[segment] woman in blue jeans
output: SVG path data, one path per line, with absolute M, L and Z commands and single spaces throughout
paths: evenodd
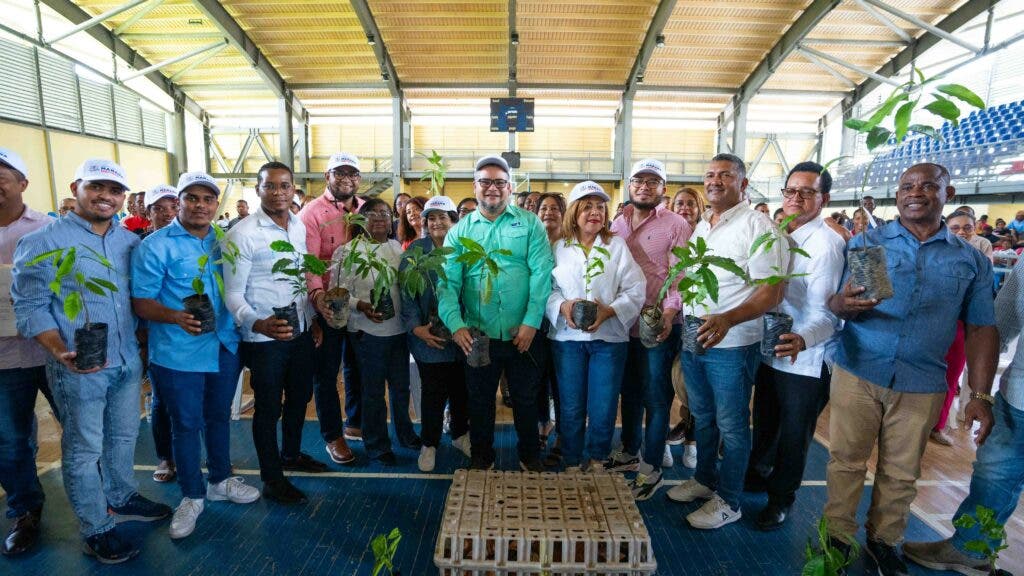
M 610 451 L 629 337 L 629 328 L 637 318 L 645 298 L 646 280 L 624 241 L 610 233 L 607 203 L 611 199 L 599 185 L 590 180 L 575 185 L 569 197 L 569 205 L 564 217 L 562 239 L 554 244 L 553 288 L 547 304 L 546 314 L 551 324 L 549 335 L 554 356 L 560 396 L 559 417 L 564 461 L 567 469 L 598 469 Z M 584 330 L 574 322 L 572 310 L 575 304 L 583 299 L 596 303 L 596 319 Z M 585 428 L 589 419 L 589 432 L 584 459 Z
M 354 344 L 362 397 L 362 427 L 364 446 L 369 457 L 386 465 L 396 464 L 387 427 L 387 407 L 385 403 L 385 384 L 388 388 L 392 417 L 400 446 L 419 451 L 422 443 L 414 431 L 409 414 L 409 350 L 401 317 L 401 300 L 397 280 L 397 271 L 402 251 L 398 241 L 388 239 L 392 215 L 387 204 L 380 199 L 370 199 L 360 207 L 359 214 L 366 218 L 365 228 L 353 225 L 352 240 L 338 248 L 333 255 L 331 287 L 346 287 L 350 292 L 349 306 L 352 310 L 346 327 Z M 371 293 L 377 273 L 370 270 L 364 277 L 357 272 L 358 265 L 352 267 L 351 273 L 345 273 L 344 261 L 353 249 L 366 260 L 372 253 L 395 271 L 394 279 L 375 309 L 372 303 Z M 384 314 L 387 298 L 391 303 L 393 314 Z

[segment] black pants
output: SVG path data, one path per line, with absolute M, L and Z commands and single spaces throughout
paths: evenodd
M 421 382 L 421 439 L 424 445 L 430 447 L 438 447 L 442 433 L 444 408 L 446 401 L 450 404 L 451 423 L 450 428 L 451 439 L 459 438 L 469 431 L 468 398 L 463 362 L 435 363 L 424 363 L 417 361 L 416 363 Z
M 250 343 L 243 343 L 244 360 L 251 372 L 251 383 L 254 393 L 253 439 L 261 470 L 261 478 L 264 482 L 283 478 L 281 458 L 291 459 L 299 456 L 306 407 L 312 396 L 313 382 L 313 343 L 311 335 L 308 331 L 289 341 L 277 341 Z M 277 442 L 277 421 L 281 419 L 282 439 L 280 451 Z
M 343 429 L 340 400 L 337 388 L 337 379 L 342 360 L 345 339 L 348 330 L 331 328 L 323 318 L 318 315 L 316 320 L 323 331 L 323 342 L 319 348 L 315 348 L 313 354 L 315 379 L 313 386 L 316 409 L 322 437 L 326 443 L 330 443 L 342 436 Z M 349 387 L 348 378 L 345 378 L 346 391 Z
M 766 482 L 770 502 L 785 506 L 791 505 L 802 480 L 808 450 L 813 437 L 818 417 L 828 402 L 830 375 L 826 365 L 822 364 L 820 376 L 810 377 L 787 373 L 761 363 L 756 376 L 755 383 L 753 418 L 753 441 L 747 476 L 761 476 Z
M 499 341 L 491 338 L 489 346 L 490 365 L 479 368 L 466 367 L 466 379 L 468 388 L 470 431 L 473 459 L 493 462 L 495 455 L 494 447 L 495 399 L 501 373 L 506 375 L 513 404 L 513 413 L 518 442 L 517 448 L 520 461 L 528 462 L 539 459 L 539 447 L 537 395 L 538 376 L 542 359 L 541 337 L 534 338 L 527 353 L 519 353 L 511 341 Z
M 345 426 L 351 428 L 362 428 L 362 421 L 361 378 L 356 357 L 355 344 L 352 334 L 343 329 L 342 356 L 342 370 L 345 399 Z
M 560 414 L 560 402 L 558 392 L 558 383 L 550 341 L 546 336 L 547 331 L 542 328 L 534 338 L 542 339 L 543 359 L 537 359 L 540 366 L 537 403 L 538 403 L 538 423 L 544 427 L 551 421 L 550 414 L 549 398 L 554 401 L 555 414 Z M 556 419 L 556 432 L 560 434 L 560 419 Z

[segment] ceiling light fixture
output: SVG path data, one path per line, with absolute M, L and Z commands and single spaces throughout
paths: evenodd
M 644 76 L 641 74 L 636 76 L 636 83 L 638 83 L 639 84 L 644 82 Z
M 665 36 L 662 34 L 660 34 L 656 36 L 656 46 L 659 48 L 664 48 L 665 46 Z
M 518 33 L 511 33 L 511 35 L 510 40 L 512 45 L 517 46 L 518 46 L 519 42 L 519 37 Z
M 367 37 L 367 44 L 373 46 L 376 44 L 375 37 L 373 34 L 368 34 Z

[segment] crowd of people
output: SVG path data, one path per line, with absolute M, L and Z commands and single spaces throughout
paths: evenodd
M 830 403 L 826 517 L 835 547 L 849 551 L 871 452 L 878 452 L 864 547 L 882 575 L 907 574 L 904 556 L 928 567 L 972 573 L 986 562 L 965 545 L 978 531 L 961 527 L 951 540 L 901 545 L 926 443 L 940 433 L 965 362 L 969 365 L 967 423 L 977 423 L 978 462 L 960 514 L 988 505 L 1002 522 L 1012 513 L 1024 482 L 1024 386 L 1017 354 L 992 396 L 999 347 L 1018 335 L 1024 315 L 1024 284 L 1015 273 L 995 299 L 990 245 L 985 253 L 969 206 L 942 216 L 955 191 L 944 166 L 925 163 L 910 167 L 898 180 L 895 221 L 885 222 L 866 201 L 848 230 L 837 217 L 826 217 L 833 177 L 818 163 L 801 162 L 788 173 L 777 218 L 748 203 L 746 164 L 731 153 L 714 155 L 704 173 L 704 194 L 687 187 L 669 198 L 664 164 L 642 159 L 628 173 L 628 202 L 612 211 L 610 194 L 595 181 L 580 182 L 565 196 L 549 193 L 514 197 L 509 165 L 499 156 L 483 157 L 474 164 L 474 198 L 398 196 L 393 204 L 360 195 L 360 159 L 346 152 L 330 156 L 323 195 L 298 200 L 290 166 L 270 161 L 257 171 L 258 209 L 240 200 L 225 235 L 215 224 L 224 191 L 204 172 L 182 173 L 176 187 L 160 186 L 131 197 L 125 170 L 109 160 L 88 160 L 78 169 L 56 220 L 24 206 L 30 174 L 15 151 L 0 148 L 0 262 L 12 269 L 15 321 L 0 340 L 0 478 L 13 522 L 2 552 L 17 555 L 38 543 L 44 495 L 33 464 L 33 406 L 42 391 L 61 425 L 62 476 L 87 552 L 106 564 L 126 561 L 139 551 L 116 527 L 119 519 L 156 520 L 171 516 L 169 536 L 176 539 L 190 535 L 208 502 L 300 504 L 307 498 L 284 471 L 324 472 L 329 465 L 300 450 L 306 406 L 314 398 L 325 455 L 343 467 L 365 458 L 390 467 L 398 462 L 394 446 L 416 452 L 419 470 L 432 472 L 446 432 L 471 469 L 493 469 L 497 390 L 505 388 L 513 414 L 519 469 L 627 473 L 634 498 L 648 500 L 664 485 L 664 469 L 674 465 L 670 445 L 684 444 L 683 463 L 694 475 L 666 492 L 672 502 L 688 503 L 687 524 L 710 531 L 742 518 L 741 492 L 767 491 L 767 505 L 756 513 L 756 527 L 770 531 L 785 524 L 799 489 L 818 417 Z M 133 471 L 142 373 L 152 381 L 157 481 L 177 480 L 183 497 L 175 509 L 142 496 Z M 229 451 L 231 406 L 242 367 L 248 367 L 255 401 L 251 436 L 259 460 L 261 491 L 233 473 Z M 865 297 L 847 262 L 857 250 L 884 246 L 892 297 Z M 705 269 L 702 281 L 716 286 L 715 297 L 695 301 L 678 269 L 679 249 L 696 246 L 732 264 Z M 106 324 L 106 364 L 82 370 L 74 343 L 83 323 L 69 302 L 82 305 L 88 325 Z M 421 291 L 410 291 L 397 280 L 424 256 L 440 249 L 445 256 Z M 764 315 L 786 313 L 794 322 L 772 351 L 761 352 Z M 419 433 L 410 418 L 410 353 L 422 384 Z M 327 262 L 326 271 L 293 266 L 286 253 Z M 199 295 L 213 314 L 206 319 L 187 303 Z M 355 262 L 372 262 L 379 274 L 354 273 Z M 133 216 L 114 224 L 127 198 Z M 349 298 L 339 309 L 334 296 L 342 287 Z M 697 343 L 683 337 L 693 321 Z M 338 391 L 338 372 L 343 374 L 344 406 Z M 621 409 L 621 438 L 613 436 Z

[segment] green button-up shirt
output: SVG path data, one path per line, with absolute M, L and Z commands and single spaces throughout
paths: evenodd
M 447 285 L 443 281 L 439 287 L 439 316 L 452 332 L 473 325 L 484 331 L 490 339 L 511 340 L 513 331 L 523 324 L 536 328 L 540 327 L 546 303 L 551 290 L 551 274 L 554 264 L 546 232 L 538 217 L 530 212 L 510 205 L 493 223 L 477 211 L 464 217 L 447 234 L 445 245 L 455 249 L 446 262 Z M 488 252 L 501 248 L 511 250 L 512 256 L 497 256 L 496 261 L 501 271 L 494 281 L 490 301 L 482 302 L 484 271 L 482 262 L 469 267 L 457 262 L 457 258 L 466 251 L 459 241 L 459 237 L 467 237 L 481 244 Z

